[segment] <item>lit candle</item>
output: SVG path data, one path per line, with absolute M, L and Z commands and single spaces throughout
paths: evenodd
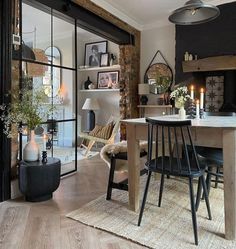
M 194 97 L 194 87 L 195 86 L 191 85 L 190 90 L 190 97 L 193 101 Z
M 43 151 L 46 151 L 46 148 L 47 136 L 45 133 L 43 136 Z
M 200 115 L 199 102 L 198 98 L 196 101 L 196 119 L 199 119 Z
M 203 109 L 204 107 L 204 90 L 202 87 L 200 90 L 200 109 Z

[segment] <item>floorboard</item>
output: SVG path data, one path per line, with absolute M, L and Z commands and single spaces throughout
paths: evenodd
M 108 175 L 108 168 L 104 162 L 98 156 L 92 158 L 78 161 L 78 172 L 74 174 L 62 178 L 59 188 L 54 194 L 53 199 L 48 201 L 35 203 L 27 202 L 22 198 L 5 202 L 0 204 L 0 249 L 135 249 L 146 248 L 132 242 L 108 233 L 82 224 L 71 219 L 65 217 L 66 214 L 82 206 L 92 200 L 105 193 L 106 191 Z M 117 175 L 118 179 L 124 177 Z

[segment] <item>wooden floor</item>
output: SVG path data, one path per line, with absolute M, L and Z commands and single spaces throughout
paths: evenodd
M 16 200 L 8 201 L 0 204 L 0 249 L 82 249 L 139 249 L 144 247 L 113 235 L 90 227 L 73 220 L 65 217 L 66 214 L 78 208 L 106 192 L 106 188 L 108 173 L 108 168 L 102 160 L 98 156 L 91 159 L 79 161 L 78 173 L 68 176 L 61 180 L 60 186 L 54 194 L 53 199 L 45 202 L 35 203 L 24 202 L 23 198 Z

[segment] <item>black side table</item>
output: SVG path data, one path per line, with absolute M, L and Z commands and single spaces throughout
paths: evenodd
M 35 202 L 40 201 L 44 201 L 52 198 L 53 194 L 52 194 L 58 187 L 60 183 L 60 178 L 61 164 L 60 160 L 56 158 L 52 158 L 48 157 L 47 159 L 47 163 L 42 163 L 41 160 L 33 162 L 21 161 L 19 169 L 19 186 L 20 190 L 25 197 L 25 200 Z

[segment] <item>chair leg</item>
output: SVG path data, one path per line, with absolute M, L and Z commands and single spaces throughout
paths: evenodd
M 138 224 L 138 226 L 140 226 L 142 218 L 145 205 L 148 191 L 149 186 L 150 182 L 150 180 L 152 172 L 150 171 L 149 170 L 147 179 L 144 193 L 143 198 L 143 199 L 139 215 Z
M 218 186 L 219 177 L 218 174 L 215 178 L 215 188 L 219 187 Z M 216 173 L 219 174 L 220 170 L 220 169 L 218 166 L 216 169 Z
M 85 154 L 84 155 L 87 159 L 88 154 L 92 148 L 95 143 L 95 141 L 89 141 L 89 144 L 88 144 Z
M 205 180 L 203 174 L 200 178 L 202 183 L 204 195 L 207 208 L 209 220 L 212 220 L 211 212 L 210 207 L 209 201 L 207 188 Z
M 195 206 L 196 212 L 198 210 L 200 203 L 202 188 L 202 186 L 200 178 L 198 180 L 198 186 L 197 191 L 196 202 Z
M 211 184 L 211 180 L 212 174 L 211 176 L 212 167 L 208 167 L 208 171 L 206 179 L 205 183 L 206 181 L 206 183 L 208 194 L 209 196 Z M 202 200 L 204 200 L 204 193 L 203 191 Z
M 189 184 L 190 198 L 191 206 L 192 220 L 194 233 L 195 245 L 198 245 L 198 241 L 197 226 L 196 212 L 195 208 L 194 197 L 193 185 L 191 176 L 190 178 L 189 176 Z
M 110 200 L 111 199 L 112 191 L 112 187 L 114 176 L 116 161 L 116 159 L 112 157 L 111 160 L 110 168 L 109 177 L 108 183 L 107 192 L 106 200 Z
M 164 181 L 165 176 L 163 173 L 161 176 L 161 181 L 160 185 L 159 196 L 158 207 L 162 206 L 161 205 L 162 195 L 163 191 Z

